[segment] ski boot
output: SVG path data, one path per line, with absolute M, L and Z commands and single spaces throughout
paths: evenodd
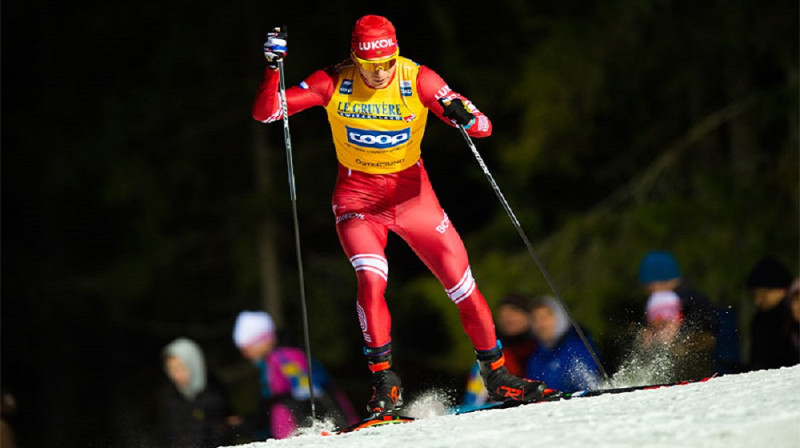
M 398 375 L 391 369 L 392 365 L 391 348 L 389 344 L 376 349 L 365 347 L 365 352 L 367 356 L 369 369 L 372 373 L 372 396 L 367 405 L 367 411 L 373 415 L 378 415 L 391 414 L 397 412 L 403 405 L 401 380 Z
M 490 400 L 500 402 L 510 401 L 527 402 L 534 402 L 552 399 L 559 392 L 548 388 L 545 383 L 515 376 L 509 373 L 504 365 L 505 361 L 500 343 L 494 349 L 486 351 L 476 351 L 480 367 L 480 372 Z

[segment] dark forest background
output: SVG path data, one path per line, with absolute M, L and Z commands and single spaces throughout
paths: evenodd
M 743 279 L 764 254 L 773 254 L 798 273 L 798 2 L 742 0 L 463 1 L 376 6 L 353 2 L 58 1 L 4 2 L 2 9 L 2 387 L 18 396 L 19 410 L 13 421 L 22 447 L 138 447 L 155 445 L 154 391 L 165 379 L 160 363 L 160 348 L 177 336 L 193 337 L 205 348 L 210 369 L 230 390 L 238 413 L 253 409 L 252 372 L 232 345 L 231 329 L 238 310 L 267 309 L 278 319 L 284 343 L 302 345 L 302 323 L 282 127 L 257 123 L 250 116 L 251 102 L 264 70 L 262 43 L 270 27 L 287 24 L 290 33 L 286 75 L 291 86 L 318 68 L 346 59 L 352 25 L 364 13 L 384 14 L 396 24 L 401 53 L 436 70 L 456 90 L 466 95 L 494 121 L 494 136 L 475 142 L 573 315 L 591 332 L 611 373 L 628 323 L 641 318 L 645 297 L 635 277 L 640 257 L 651 248 L 671 249 L 691 283 L 737 317 L 744 353 L 751 312 Z M 324 112 L 318 108 L 290 118 L 312 354 L 323 362 L 360 409 L 367 398 L 368 373 L 360 352 L 360 334 L 354 309 L 355 276 L 337 241 L 330 205 L 336 162 Z M 432 118 L 423 145 L 423 156 L 444 207 L 466 241 L 475 277 L 492 306 L 507 292 L 548 293 L 549 288 L 458 132 Z M 473 357 L 455 310 L 437 282 L 398 238 L 389 243 L 391 274 L 387 297 L 393 313 L 396 362 L 410 395 L 437 386 L 457 395 Z

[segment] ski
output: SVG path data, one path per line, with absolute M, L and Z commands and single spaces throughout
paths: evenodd
M 603 389 L 588 389 L 567 393 L 554 393 L 540 400 L 532 402 L 526 402 L 510 400 L 501 402 L 493 402 L 473 407 L 457 407 L 452 410 L 451 414 L 458 415 L 487 410 L 512 408 L 523 405 L 592 397 L 610 394 L 618 394 L 643 390 L 650 390 L 705 382 L 715 377 L 716 375 L 697 380 L 635 386 Z M 323 431 L 322 435 L 328 436 L 348 433 L 371 427 L 412 422 L 416 419 L 408 416 L 390 414 L 371 416 L 349 426 L 335 429 L 331 432 Z
M 567 393 L 558 393 L 537 401 L 531 402 L 509 401 L 487 403 L 476 407 L 464 408 L 455 408 L 452 413 L 456 415 L 486 410 L 510 408 L 528 404 L 531 404 L 592 397 L 609 394 L 617 394 L 643 390 L 651 390 L 669 387 L 706 382 L 716 376 L 716 374 L 709 377 L 697 380 L 680 381 L 680 382 L 645 385 L 615 388 L 599 389 L 588 389 Z
M 390 414 L 383 414 L 385 415 L 371 416 L 366 418 L 356 423 L 346 427 L 336 429 L 331 432 L 324 432 L 321 434 L 325 436 L 332 435 L 337 435 L 357 431 L 365 428 L 393 424 L 407 423 L 415 420 L 414 418 L 406 416 Z
M 716 375 L 697 380 L 690 380 L 671 383 L 664 383 L 652 385 L 646 385 L 615 388 L 591 390 L 588 389 L 574 392 L 564 395 L 563 399 L 569 399 L 583 397 L 590 397 L 608 394 L 616 394 L 642 390 L 650 390 L 668 387 L 699 383 L 705 382 L 715 377 Z

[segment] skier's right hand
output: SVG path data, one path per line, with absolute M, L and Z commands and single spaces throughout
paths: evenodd
M 274 69 L 278 69 L 278 61 L 284 59 L 288 53 L 287 45 L 288 35 L 279 27 L 277 27 L 267 34 L 267 39 L 264 44 L 264 53 L 268 66 Z

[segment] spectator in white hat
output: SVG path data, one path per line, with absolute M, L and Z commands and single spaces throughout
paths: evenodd
M 277 341 L 275 325 L 270 315 L 262 311 L 243 311 L 237 316 L 233 333 L 233 341 L 244 357 L 255 364 L 258 369 L 260 385 L 260 411 L 250 422 L 256 429 L 259 437 L 280 439 L 290 437 L 300 424 L 309 419 L 311 406 L 307 357 L 303 351 L 294 347 L 280 346 Z M 312 368 L 314 387 L 315 408 L 320 418 L 332 418 L 340 427 L 358 420 L 347 398 L 334 387 L 329 376 L 320 363 L 314 362 Z

